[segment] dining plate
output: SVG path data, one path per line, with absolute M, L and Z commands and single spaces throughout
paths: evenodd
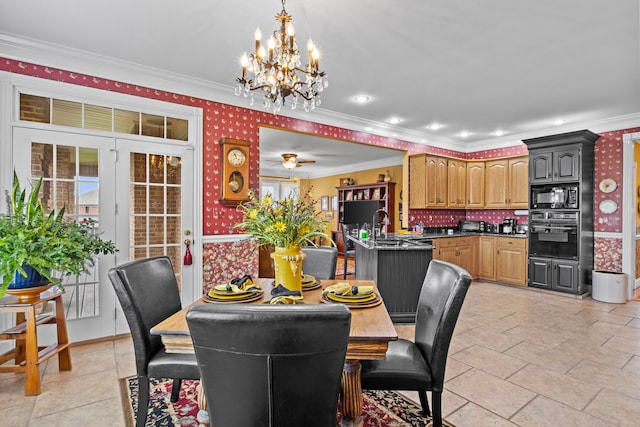
M 321 281 L 319 280 L 314 280 L 314 282 L 307 284 L 303 283 L 302 285 L 302 289 L 303 291 L 307 291 L 317 289 L 321 287 L 322 285 Z
M 618 207 L 617 203 L 613 200 L 605 200 L 600 203 L 599 208 L 602 213 L 607 214 L 611 214 L 617 211 Z
M 330 292 L 325 292 L 328 299 L 338 302 L 344 302 L 353 303 L 368 302 L 373 300 L 378 296 L 374 293 L 365 296 L 349 295 L 336 295 Z
M 374 293 L 367 297 L 369 299 L 372 295 L 374 299 L 358 300 L 351 300 L 347 299 L 343 301 L 339 301 L 332 298 L 338 298 L 335 295 L 324 292 L 321 297 L 320 301 L 323 303 L 331 303 L 333 304 L 338 303 L 343 304 L 352 309 L 367 308 L 374 307 L 382 303 L 382 299 L 378 295 Z
M 260 291 L 259 287 L 255 288 L 250 288 L 244 291 L 240 292 L 234 292 L 225 288 L 228 285 L 224 284 L 220 284 L 215 286 L 210 289 L 210 293 L 214 293 L 218 296 L 231 295 L 243 295 L 253 293 L 257 291 Z
M 302 277 L 302 284 L 305 285 L 312 285 L 316 281 L 315 277 L 311 275 L 303 274 Z
M 227 296 L 217 295 L 211 291 L 203 296 L 203 300 L 206 302 L 229 303 L 250 302 L 259 300 L 263 298 L 263 291 L 257 291 L 247 294 L 235 294 L 238 296 Z

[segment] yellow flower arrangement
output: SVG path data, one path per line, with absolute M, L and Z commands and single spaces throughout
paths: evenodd
M 255 190 L 249 190 L 249 201 L 239 205 L 238 210 L 242 212 L 243 221 L 234 226 L 257 239 L 260 245 L 272 244 L 276 247 L 287 248 L 301 246 L 304 242 L 313 244 L 312 237 L 327 237 L 325 231 L 329 223 L 318 218 L 315 209 L 318 200 L 312 198 L 309 190 L 299 198 L 297 190 L 293 190 L 287 198 L 275 202 L 271 194 L 267 194 L 260 200 Z

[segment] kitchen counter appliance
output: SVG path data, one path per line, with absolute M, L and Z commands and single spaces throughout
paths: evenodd
M 531 209 L 579 209 L 578 194 L 578 187 L 574 185 L 545 185 L 543 186 L 532 186 L 531 191 Z
M 508 218 L 503 220 L 502 227 L 502 233 L 505 234 L 511 234 L 515 233 L 516 220 L 511 218 Z
M 485 232 L 485 221 L 469 220 L 460 220 L 459 227 L 461 232 L 481 232 L 479 233 Z

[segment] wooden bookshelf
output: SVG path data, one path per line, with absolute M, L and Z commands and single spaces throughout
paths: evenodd
M 380 183 L 336 187 L 338 195 L 338 218 L 339 228 L 343 222 L 344 202 L 355 200 L 378 200 L 380 208 L 386 210 L 389 215 L 389 223 L 386 228 L 387 232 L 393 232 L 395 219 L 395 206 L 394 202 L 395 192 L 395 183 L 391 182 L 384 182 Z

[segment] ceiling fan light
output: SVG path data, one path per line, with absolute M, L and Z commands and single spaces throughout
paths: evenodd
M 286 168 L 287 169 L 293 169 L 298 166 L 297 162 L 293 159 L 289 159 L 291 160 L 286 160 L 282 162 L 282 166 Z

